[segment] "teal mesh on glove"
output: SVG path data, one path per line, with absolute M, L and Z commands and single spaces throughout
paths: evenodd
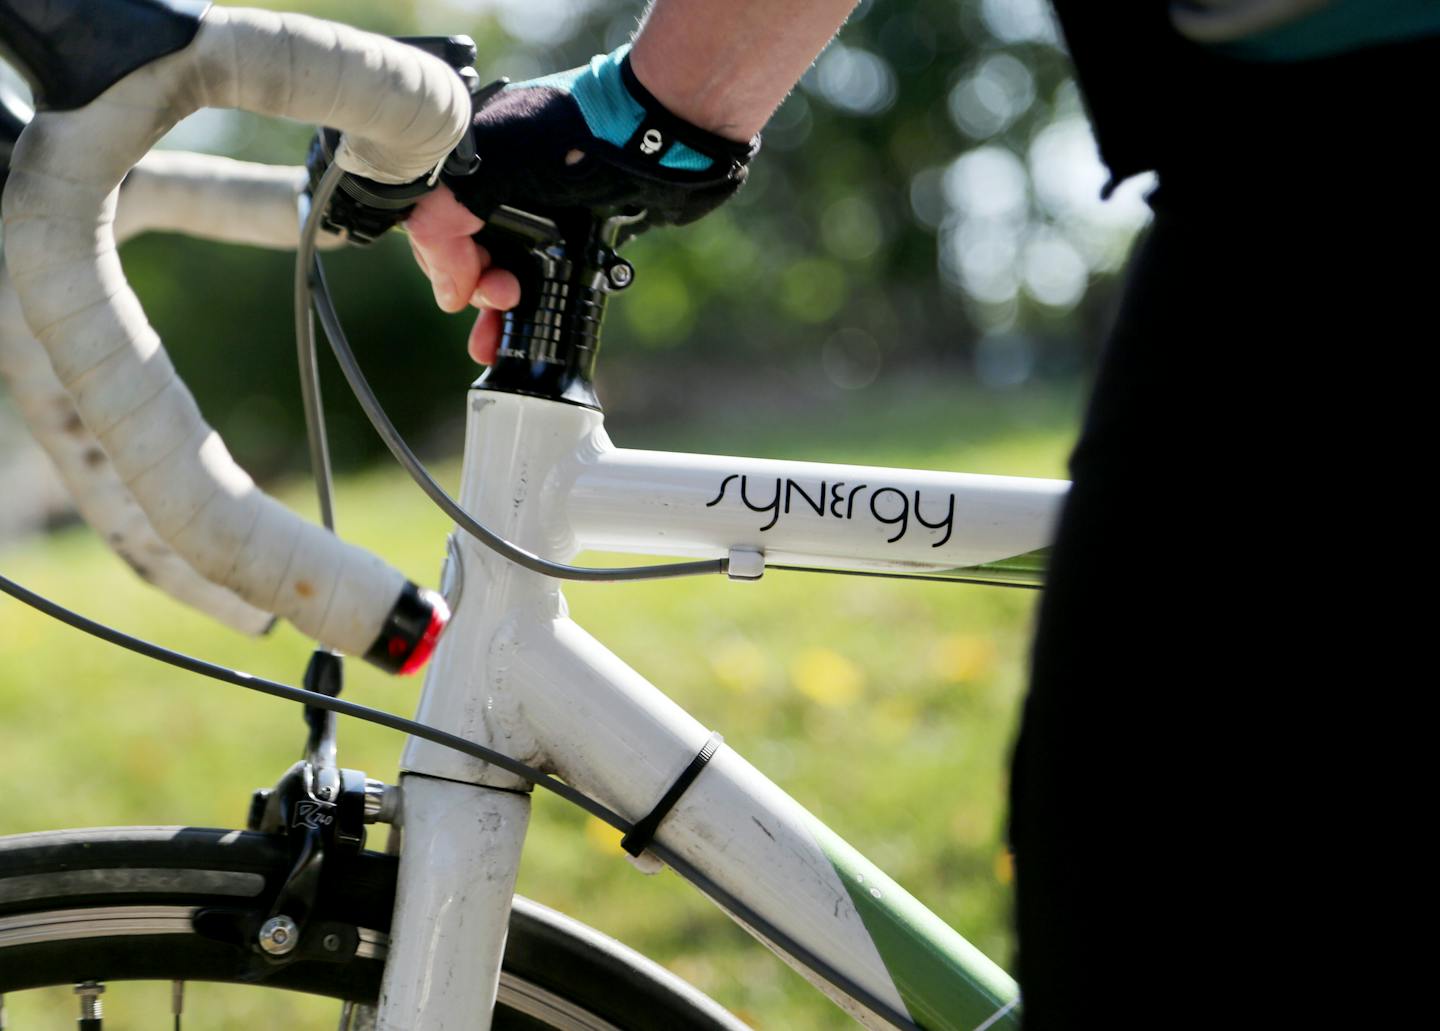
M 473 175 L 446 179 L 459 199 L 484 219 L 500 204 L 537 212 L 571 210 L 646 212 L 645 225 L 684 224 L 703 216 L 733 195 L 745 181 L 748 161 L 759 149 L 759 137 L 741 144 L 700 129 L 669 113 L 633 75 L 627 44 L 608 55 L 597 56 L 586 66 L 505 87 L 477 112 L 472 126 L 480 165 Z
M 577 104 L 589 130 L 595 138 L 622 149 L 631 141 L 645 122 L 646 109 L 626 87 L 621 69 L 629 54 L 630 45 L 626 44 L 609 55 L 596 55 L 587 66 L 533 80 L 506 89 L 555 89 L 570 95 Z M 660 153 L 659 167 L 705 172 L 713 165 L 713 159 L 672 138 L 666 148 L 664 137 L 652 136 L 649 144 Z M 646 138 L 641 134 L 641 145 Z

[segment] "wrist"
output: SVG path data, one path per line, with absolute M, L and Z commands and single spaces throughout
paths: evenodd
M 634 42 L 629 55 L 629 63 L 640 84 L 672 114 L 698 128 L 733 142 L 746 143 L 758 135 L 770 113 L 747 111 L 745 105 L 729 95 L 730 85 L 725 76 L 708 75 L 703 69 L 666 59 L 656 46 L 648 45 L 643 32 Z
M 635 157 L 648 159 L 675 170 L 701 171 L 713 168 L 726 170 L 746 164 L 758 148 L 758 138 L 732 139 L 696 124 L 676 112 L 653 93 L 634 70 L 633 52 L 626 52 L 618 63 L 619 79 L 628 96 L 644 112 L 625 149 Z

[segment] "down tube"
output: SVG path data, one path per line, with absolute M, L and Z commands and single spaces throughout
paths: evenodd
M 657 837 L 661 843 L 887 1007 L 925 1029 L 955 1031 L 1018 1026 L 1017 989 L 1011 977 L 845 843 L 734 751 L 723 746 L 661 823 Z M 557 620 L 519 623 L 500 647 L 506 678 L 525 699 L 524 714 L 560 776 L 635 821 L 645 815 L 691 761 L 707 739 L 709 731 L 566 617 Z M 873 1029 L 891 1026 L 877 1012 L 836 990 L 792 961 L 793 965 L 855 1018 Z

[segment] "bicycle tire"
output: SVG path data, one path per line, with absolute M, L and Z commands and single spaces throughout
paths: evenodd
M 277 966 L 246 944 L 232 944 L 196 932 L 192 918 L 201 909 L 255 907 L 277 890 L 288 870 L 289 858 L 281 838 L 249 832 L 156 827 L 71 830 L 0 838 L 0 993 L 85 981 L 166 980 L 230 982 L 299 991 L 372 1005 L 378 997 L 394 893 L 397 858 L 370 851 L 339 861 L 321 891 L 314 918 L 355 928 L 360 946 L 344 960 L 298 960 Z M 493 1026 L 500 1029 L 561 1028 L 616 1028 L 652 1031 L 677 1027 L 737 1031 L 747 1026 L 681 979 L 605 935 L 528 899 L 515 898 Z

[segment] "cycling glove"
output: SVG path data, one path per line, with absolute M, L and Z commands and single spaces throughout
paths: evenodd
M 538 213 L 562 209 L 645 212 L 644 225 L 678 225 L 695 221 L 731 197 L 745 181 L 748 162 L 759 149 L 759 137 L 739 143 L 697 128 L 668 112 L 637 79 L 630 65 L 628 43 L 610 54 L 597 56 L 586 66 L 504 87 L 474 117 L 475 146 L 481 162 L 475 174 L 445 179 L 461 202 L 484 219 L 500 204 Z

